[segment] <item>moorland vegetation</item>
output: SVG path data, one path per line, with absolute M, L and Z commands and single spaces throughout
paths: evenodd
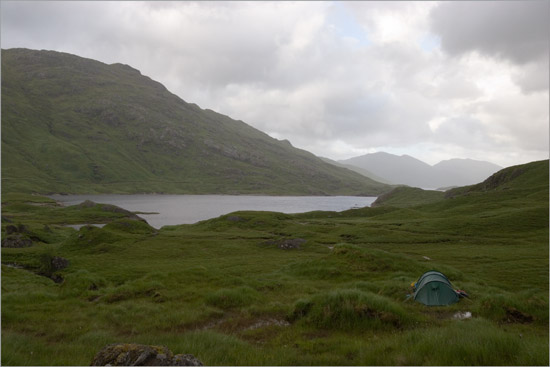
M 549 277 L 548 228 L 548 160 L 504 169 L 480 184 L 446 191 L 419 193 L 417 189 L 401 188 L 379 199 L 375 207 L 336 212 L 314 212 L 292 215 L 269 212 L 237 212 L 194 224 L 154 228 L 127 211 L 92 203 L 64 208 L 45 196 L 3 191 L 2 200 L 2 241 L 11 237 L 32 242 L 28 247 L 2 249 L 2 365 L 89 365 L 96 352 L 109 343 L 136 343 L 166 346 L 175 353 L 191 353 L 207 365 L 549 365 L 548 343 Z M 427 269 L 444 272 L 456 288 L 466 290 L 470 297 L 446 307 L 428 307 L 409 299 L 410 285 Z M 76 231 L 66 224 L 108 222 L 102 229 L 87 225 Z M 457 313 L 471 312 L 471 318 L 457 319 Z

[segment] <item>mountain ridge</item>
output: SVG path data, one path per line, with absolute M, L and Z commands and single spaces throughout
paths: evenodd
M 50 193 L 56 192 L 79 193 L 141 193 L 145 192 L 207 194 L 358 195 L 374 196 L 389 189 L 387 185 L 373 181 L 350 170 L 332 166 L 310 153 L 293 147 L 288 141 L 280 141 L 240 121 L 185 101 L 169 91 L 163 86 L 130 66 L 118 63 L 109 65 L 98 61 L 60 52 L 22 49 L 9 49 L 2 52 L 2 190 Z
M 432 166 L 422 161 L 408 155 L 403 155 L 399 156 L 384 152 L 378 152 L 338 161 L 338 163 L 350 165 L 358 167 L 372 173 L 375 177 L 379 177 L 387 183 L 392 184 L 401 184 L 416 187 L 435 189 L 445 187 L 471 185 L 483 180 L 503 168 L 490 162 L 456 158 L 442 161 Z

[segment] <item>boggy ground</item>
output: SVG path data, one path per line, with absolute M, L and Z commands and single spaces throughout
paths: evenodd
M 193 354 L 206 365 L 548 365 L 548 165 L 546 161 L 546 180 L 523 180 L 498 189 L 462 192 L 424 205 L 408 206 L 401 190 L 400 200 L 374 208 L 357 209 L 339 213 L 317 212 L 293 215 L 265 212 L 240 212 L 192 225 L 170 226 L 157 230 L 123 212 L 90 205 L 61 208 L 45 197 L 7 193 L 2 196 L 2 232 L 5 239 L 7 226 L 25 225 L 19 236 L 32 239 L 32 247 L 2 249 L 2 365 L 88 365 L 96 352 L 109 343 L 134 343 L 166 346 L 175 353 Z M 410 283 L 431 268 L 445 273 L 456 288 L 466 290 L 471 297 L 449 307 L 428 307 L 407 299 Z M 62 224 L 109 222 L 104 228 L 84 227 L 77 231 Z M 51 265 L 54 257 L 68 260 L 62 269 Z M 460 320 L 452 317 L 458 312 L 471 312 L 472 318 Z

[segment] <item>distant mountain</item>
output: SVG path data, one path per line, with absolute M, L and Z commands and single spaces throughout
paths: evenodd
M 350 164 L 346 164 L 335 161 L 325 157 L 319 157 L 319 158 L 328 163 L 344 168 L 354 171 L 362 175 L 372 179 L 378 182 L 384 183 L 387 184 L 392 184 L 383 178 L 378 176 L 367 170 Z
M 399 156 L 381 152 L 369 154 L 361 156 L 339 161 L 341 163 L 355 166 L 367 170 L 393 184 L 402 184 L 419 187 L 431 187 L 435 179 L 434 171 L 431 166 L 419 160 L 407 155 Z
M 469 159 L 451 159 L 442 161 L 434 165 L 433 167 L 442 182 L 439 186 L 462 186 L 474 184 L 484 180 L 494 173 L 502 169 L 502 167 L 492 163 L 484 161 L 480 161 Z
M 379 152 L 339 161 L 342 164 L 352 165 L 368 171 L 388 183 L 395 184 L 401 184 L 416 187 L 436 189 L 435 188 L 469 185 L 482 181 L 503 167 L 487 162 L 468 159 L 453 159 L 440 162 L 433 166 L 407 155 L 399 156 L 383 152 Z
M 2 50 L 2 147 L 2 191 L 89 193 L 137 193 L 150 192 L 202 194 L 278 194 L 301 195 L 377 195 L 388 190 L 388 186 L 346 169 L 326 163 L 309 152 L 295 148 L 287 141 L 276 140 L 244 123 L 184 101 L 153 80 L 128 65 L 103 63 L 60 52 L 19 49 Z

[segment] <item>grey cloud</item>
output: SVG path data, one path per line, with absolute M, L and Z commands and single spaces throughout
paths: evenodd
M 255 19 L 253 5 L 245 3 L 224 4 L 176 2 L 163 3 L 139 2 L 59 2 L 40 1 L 36 2 L 2 2 L 2 48 L 25 47 L 40 49 L 55 49 L 95 58 L 107 63 L 123 61 L 139 68 L 150 66 L 152 73 L 147 70 L 141 70 L 156 75 L 171 71 L 179 72 L 179 76 L 189 81 L 203 82 L 207 79 L 209 84 L 222 86 L 232 83 L 244 83 L 262 80 L 270 69 L 274 68 L 276 59 L 277 25 L 275 20 L 269 21 L 265 12 Z M 250 14 L 244 22 L 228 12 Z
M 63 1 L 59 2 L 39 1 L 20 2 L 14 1 L 2 1 L 2 47 L 7 48 L 24 46 L 39 49 L 59 49 L 67 46 L 72 48 L 74 43 L 83 46 L 103 28 L 109 27 L 114 23 L 109 19 L 113 15 L 108 3 L 74 2 Z
M 475 119 L 476 111 L 461 107 L 475 99 L 500 98 L 484 95 L 475 78 L 480 76 L 459 58 L 448 57 L 473 50 L 512 61 L 515 65 L 504 63 L 503 69 L 527 92 L 537 92 L 548 87 L 537 76 L 542 68 L 548 65 L 538 47 L 542 39 L 535 25 L 541 22 L 529 20 L 528 30 L 516 29 L 511 35 L 502 30 L 513 13 L 481 4 L 478 15 L 456 3 L 443 3 L 432 13 L 433 27 L 441 36 L 445 52 L 421 50 L 411 35 L 397 42 L 376 43 L 375 38 L 361 45 L 346 42 L 344 32 L 335 30 L 328 15 L 335 4 L 324 2 L 11 2 L 2 1 L 2 47 L 24 47 L 64 51 L 109 63 L 118 62 L 129 64 L 161 83 L 185 100 L 241 120 L 279 138 L 289 139 L 296 146 L 311 149 L 321 155 L 334 142 L 360 150 L 384 146 L 399 147 L 422 144 L 462 144 L 466 147 L 475 146 L 485 150 L 500 149 L 490 138 L 493 125 L 503 124 L 501 115 L 481 125 Z M 382 11 L 400 15 L 405 21 L 414 20 L 416 36 L 428 31 L 423 19 L 413 18 L 423 3 L 379 2 L 350 2 L 337 5 L 349 6 L 362 29 L 380 25 L 376 15 Z M 541 127 L 538 123 L 529 134 L 518 134 L 511 120 L 499 133 L 514 134 L 524 140 L 521 146 L 528 146 Z M 442 116 L 463 116 L 442 124 L 434 136 L 427 122 Z M 505 104 L 520 110 L 527 95 L 520 96 L 513 87 L 512 98 Z M 547 119 L 548 113 L 539 108 L 526 121 Z M 500 37 L 510 37 L 511 43 L 491 42 Z M 487 116 L 501 111 L 497 107 L 485 109 Z M 524 45 L 519 41 L 527 37 L 529 42 Z M 528 15 L 517 11 L 522 20 Z M 539 99 L 545 93 L 532 93 Z
M 504 138 L 504 143 L 512 149 L 521 151 L 536 150 L 548 152 L 549 142 L 549 131 L 548 118 L 549 114 L 548 94 L 532 94 L 527 96 L 521 100 L 521 106 L 516 103 L 517 96 L 509 95 L 500 99 L 487 102 L 478 106 L 479 111 L 484 115 L 488 125 L 492 127 L 493 134 Z
M 481 149 L 488 146 L 492 143 L 485 127 L 478 119 L 468 116 L 451 117 L 444 121 L 434 133 L 434 137 L 436 141 L 454 144 L 455 145 L 477 149 Z
M 519 69 L 512 76 L 512 78 L 517 85 L 519 85 L 524 93 L 533 93 L 545 91 L 549 89 L 550 76 L 549 71 L 549 65 L 547 60 L 540 60 L 535 62 L 531 62 L 518 68 Z
M 549 40 L 549 19 L 550 3 L 546 1 L 451 1 L 442 3 L 431 12 L 431 24 L 433 31 L 440 35 L 442 48 L 451 55 L 460 55 L 474 50 L 487 55 L 507 59 L 518 64 L 525 64 L 533 60 L 544 59 L 548 60 Z

